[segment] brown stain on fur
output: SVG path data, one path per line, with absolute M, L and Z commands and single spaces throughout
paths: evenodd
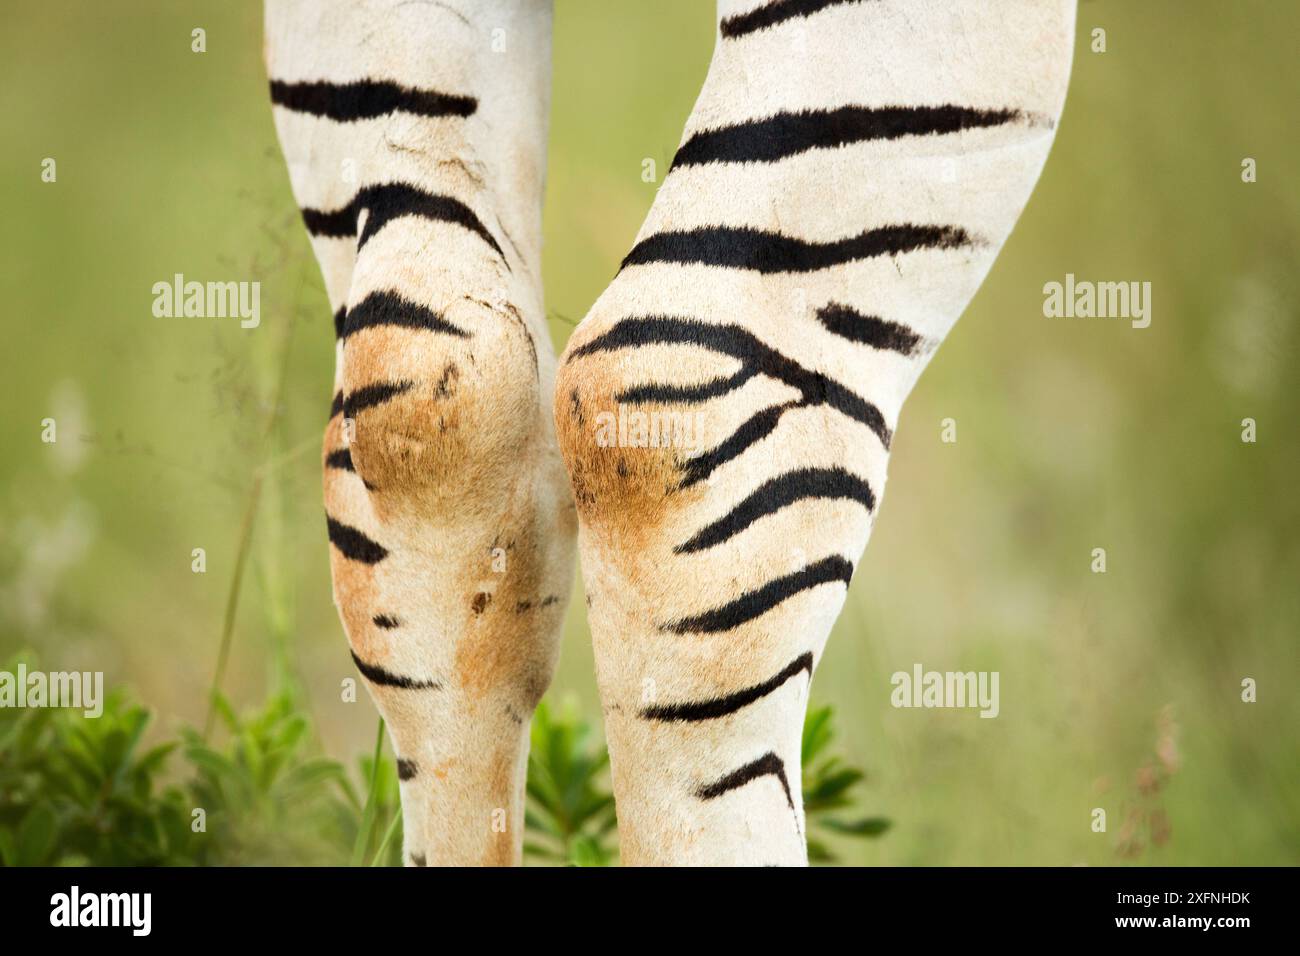
M 357 654 L 369 663 L 382 666 L 389 656 L 388 639 L 373 624 L 369 610 L 372 596 L 376 592 L 373 569 L 333 553 L 331 560 L 335 599 L 349 644 Z
M 461 297 L 462 308 L 447 313 L 447 320 L 471 332 L 465 339 L 393 327 L 369 327 L 350 336 L 345 345 L 343 372 L 346 395 L 379 383 L 411 382 L 410 388 L 384 402 L 357 412 L 352 447 L 354 468 L 372 488 L 371 502 L 381 522 L 476 507 L 508 496 L 534 446 L 541 419 L 535 348 L 523 322 L 468 297 Z
M 346 344 L 346 391 L 351 393 L 373 383 L 412 381 L 412 388 L 382 403 L 356 412 L 352 459 L 359 474 L 380 493 L 390 489 L 414 490 L 432 482 L 448 463 L 464 459 L 467 453 L 463 428 L 463 404 L 457 400 L 462 371 L 458 362 L 452 356 L 429 354 L 424 374 L 392 360 L 393 352 L 407 346 L 407 354 L 434 350 L 409 348 L 410 331 L 381 328 L 361 331 Z
M 491 692 L 504 692 L 530 712 L 540 698 L 549 681 L 553 647 L 545 638 L 556 624 L 550 609 L 522 617 L 514 611 L 522 601 L 536 601 L 542 579 L 541 550 L 533 532 L 530 528 L 515 533 L 506 572 L 494 576 L 500 579 L 492 593 L 478 589 L 469 603 L 469 618 L 456 648 L 454 669 L 458 682 L 471 697 L 480 698 Z M 491 555 L 484 555 L 484 571 L 490 567 Z
M 349 642 L 358 655 L 373 663 L 380 664 L 389 655 L 386 635 L 379 634 L 373 625 L 371 605 L 376 591 L 376 566 L 346 559 L 334 547 L 328 544 L 329 550 L 334 599 Z M 346 516 L 369 512 L 365 490 L 354 472 L 325 467 L 323 471 L 323 495 L 327 513 L 349 524 L 357 524 L 355 517 L 350 520 Z M 322 464 L 331 452 L 343 447 L 342 415 L 333 417 L 326 427 L 322 453 Z M 359 529 L 377 539 L 381 533 L 368 525 Z
M 605 355 L 585 356 L 565 363 L 559 373 L 555 418 L 559 445 L 568 469 L 574 501 L 585 526 L 619 542 L 619 552 L 644 554 L 661 536 L 658 529 L 671 514 L 703 492 L 680 490 L 684 450 L 671 447 L 622 447 L 601 445 L 598 438 L 602 415 L 608 413 L 616 424 L 619 408 L 615 396 L 628 387 L 614 360 Z
M 488 767 L 487 792 L 492 796 L 493 812 L 499 809 L 507 809 L 506 828 L 504 832 L 494 829 L 495 819 L 488 821 L 489 835 L 482 865 L 505 867 L 514 864 L 514 841 L 509 828 L 518 822 L 511 819 L 508 809 L 514 787 L 514 763 L 510 749 L 505 746 L 494 751 Z

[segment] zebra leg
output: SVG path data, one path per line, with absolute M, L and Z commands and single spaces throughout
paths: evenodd
M 563 610 L 571 584 L 574 519 L 555 442 L 550 406 L 555 364 L 543 317 L 540 271 L 541 206 L 549 80 L 550 5 L 539 0 L 483 0 L 421 4 L 371 0 L 270 0 L 267 5 L 267 54 L 275 118 L 294 189 L 324 273 L 337 335 L 334 405 L 324 439 L 324 491 L 335 597 L 358 669 L 389 728 L 401 779 L 406 861 L 413 864 L 510 864 L 520 858 L 529 718 L 553 674 Z
M 806 861 L 800 774 L 800 737 L 811 678 L 881 503 L 891 438 L 904 400 L 925 364 L 980 285 L 1033 188 L 1050 147 L 1067 85 L 1073 38 L 1074 0 L 719 0 L 719 37 L 710 70 L 670 171 L 621 271 L 571 338 L 557 381 L 556 421 L 579 512 L 579 534 L 625 863 L 800 864 Z

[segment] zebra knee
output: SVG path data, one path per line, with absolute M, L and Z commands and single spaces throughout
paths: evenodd
M 452 501 L 471 493 L 476 500 L 488 500 L 495 491 L 508 488 L 530 443 L 535 439 L 541 417 L 538 354 L 533 337 L 516 308 L 461 300 L 456 307 L 438 313 L 407 301 L 395 293 L 379 293 L 351 307 L 345 320 L 343 342 L 343 387 L 339 397 L 345 441 L 353 467 L 373 494 L 419 492 Z
M 567 469 L 578 514 L 589 530 L 598 530 L 624 546 L 634 548 L 666 520 L 679 502 L 686 452 L 670 441 L 652 440 L 647 425 L 650 410 L 629 395 L 642 373 L 637 364 L 608 355 L 584 354 L 581 347 L 572 345 L 559 365 L 554 411 L 558 444 Z

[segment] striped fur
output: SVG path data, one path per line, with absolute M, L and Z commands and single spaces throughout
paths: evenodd
M 903 400 L 984 277 L 1030 193 L 1050 146 L 1067 85 L 1073 32 L 1073 0 L 719 0 L 719 38 L 708 76 L 666 181 L 620 272 L 569 341 L 557 382 L 556 422 L 579 513 L 582 553 L 625 863 L 798 864 L 806 860 L 799 790 L 800 737 L 808 686 L 883 497 L 889 451 Z M 698 448 L 614 445 L 598 438 L 597 421 L 627 411 L 698 416 L 704 437 Z
M 523 0 L 401 4 L 380 0 L 267 0 L 266 51 L 275 120 L 306 229 L 321 265 L 333 318 L 337 368 L 323 454 L 324 494 L 334 591 L 358 675 L 388 723 L 401 781 L 406 860 L 413 865 L 514 863 L 520 858 L 528 717 L 550 680 L 572 569 L 573 514 L 550 422 L 554 359 L 541 311 L 540 224 L 549 65 L 550 5 Z M 510 56 L 492 52 L 492 32 L 508 31 Z

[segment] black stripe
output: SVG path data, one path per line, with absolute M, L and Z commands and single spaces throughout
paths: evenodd
M 396 617 L 386 614 L 379 614 L 372 617 L 372 622 L 378 627 L 385 629 L 394 629 L 400 626 L 400 622 Z
M 789 410 L 808 406 L 803 402 L 791 402 L 782 405 L 769 407 L 757 413 L 747 420 L 730 436 L 714 448 L 687 461 L 681 487 L 686 488 L 706 479 L 719 467 L 737 457 L 750 447 L 763 440 L 775 430 L 782 415 Z
M 402 689 L 415 690 L 429 689 L 434 690 L 440 689 L 441 685 L 437 681 L 427 680 L 418 680 L 393 673 L 380 666 L 369 664 L 361 660 L 353 650 L 352 657 L 356 666 L 363 676 L 376 685 L 393 687 Z
M 860 313 L 847 306 L 832 302 L 816 311 L 817 320 L 830 332 L 851 341 L 869 345 L 876 349 L 894 351 L 904 355 L 912 355 L 921 341 L 921 336 L 906 326 L 874 316 Z
M 505 255 L 498 243 L 471 208 L 454 197 L 431 193 L 407 183 L 397 182 L 364 187 L 344 206 L 335 210 L 302 209 L 302 216 L 310 235 L 334 238 L 357 238 L 358 249 L 390 222 L 401 217 L 412 216 L 458 225 L 483 239 L 504 261 Z M 357 221 L 363 209 L 369 212 L 359 236 L 357 232 Z
M 476 111 L 477 101 L 472 97 L 410 88 L 389 81 L 363 80 L 342 84 L 320 81 L 292 83 L 273 79 L 270 83 L 271 102 L 290 110 L 345 122 L 381 117 L 397 111 L 429 117 L 469 117 Z
M 875 228 L 847 238 L 825 242 L 810 241 L 773 232 L 746 227 L 710 226 L 687 230 L 656 233 L 639 242 L 623 261 L 621 267 L 659 263 L 714 266 L 753 271 L 765 274 L 813 272 L 860 260 L 895 255 L 922 249 L 948 250 L 973 247 L 977 242 L 960 227 L 903 224 Z
M 719 718 L 735 712 L 766 696 L 800 673 L 806 671 L 811 679 L 813 668 L 813 656 L 811 652 L 806 652 L 793 660 L 779 673 L 762 683 L 720 698 L 681 704 L 659 705 L 643 709 L 639 715 L 644 719 L 662 721 L 701 721 Z
M 344 401 L 342 392 L 337 392 L 333 397 L 331 405 L 330 416 L 331 420 L 342 412 L 344 407 Z
M 405 183 L 392 183 L 368 188 L 362 191 L 364 208 L 369 209 L 369 216 L 358 240 L 358 249 L 391 220 L 405 216 L 415 216 L 458 225 L 483 239 L 504 261 L 505 255 L 500 246 L 473 211 L 461 201 L 449 196 L 429 193 Z
M 796 594 L 832 582 L 850 583 L 853 570 L 852 565 L 840 555 L 834 555 L 822 559 L 798 571 L 771 581 L 726 604 L 703 613 L 661 625 L 661 630 L 680 634 L 693 633 L 717 633 L 732 630 L 761 616 Z
M 806 468 L 789 472 L 767 481 L 731 509 L 726 515 L 704 527 L 689 540 L 673 549 L 677 554 L 697 552 L 717 545 L 739 534 L 761 518 L 771 515 L 801 500 L 814 499 L 848 499 L 861 503 L 869 513 L 875 505 L 874 494 L 866 481 L 842 468 L 830 468 Z
M 349 310 L 343 333 L 344 339 L 363 329 L 379 326 L 398 326 L 447 334 L 468 339 L 469 334 L 430 309 L 410 301 L 395 291 L 384 290 L 371 293 Z
M 757 368 L 746 366 L 734 375 L 719 378 L 696 385 L 681 385 L 661 383 L 649 383 L 629 388 L 618 394 L 615 398 L 617 402 L 630 404 L 653 403 L 673 403 L 692 404 L 699 403 L 728 394 L 745 384 L 759 372 Z
M 868 426 L 880 439 L 884 448 L 888 450 L 892 440 L 892 432 L 885 423 L 877 407 L 838 382 L 817 373 L 809 373 L 822 388 L 822 392 L 820 396 L 814 391 L 804 393 L 814 395 L 818 404 L 826 404 L 853 419 Z
M 414 761 L 403 758 L 398 758 L 396 762 L 396 766 L 398 777 L 400 781 L 407 781 L 414 778 L 418 772 L 418 766 Z
M 663 316 L 621 319 L 605 332 L 571 352 L 565 362 L 598 352 L 656 344 L 695 345 L 739 359 L 758 373 L 781 381 L 802 392 L 803 404 L 826 404 L 869 427 L 888 450 L 893 435 L 878 408 L 838 382 L 819 372 L 811 371 L 767 345 L 746 329 L 734 324 L 714 324 L 686 318 Z
M 382 404 L 414 388 L 414 383 L 410 381 L 382 382 L 368 385 L 348 394 L 344 399 L 344 411 L 347 417 L 355 418 L 357 413 L 368 408 Z
M 367 564 L 375 564 L 385 559 L 389 551 L 357 529 L 337 521 L 327 515 L 328 536 L 331 543 L 348 559 Z
M 728 774 L 711 784 L 696 789 L 696 796 L 703 800 L 714 799 L 764 776 L 775 776 L 780 782 L 789 806 L 794 811 L 794 803 L 784 765 L 780 758 L 773 752 L 768 753 Z
M 341 448 L 330 452 L 325 461 L 325 467 L 347 471 L 356 474 L 355 468 L 349 448 Z M 376 487 L 363 477 L 362 484 L 369 491 L 375 491 Z
M 350 449 L 346 448 L 341 448 L 330 452 L 326 459 L 325 464 L 327 468 L 339 469 L 351 472 L 355 471 L 351 456 Z
M 774 1 L 747 13 L 726 18 L 720 22 L 720 30 L 722 37 L 730 39 L 768 28 L 789 19 L 807 17 L 826 8 L 847 3 L 863 2 L 863 0 L 772 0 Z
M 304 223 L 310 235 L 318 237 L 337 238 L 354 238 L 356 231 L 357 210 L 353 205 L 354 200 L 347 205 L 337 210 L 331 211 L 318 210 L 313 208 L 303 208 L 301 212 Z
M 336 339 L 343 338 L 345 324 L 347 313 L 346 305 L 339 308 L 334 315 L 334 326 Z
M 680 147 L 673 161 L 673 167 L 718 163 L 771 162 L 816 149 L 835 148 L 857 142 L 954 133 L 969 129 L 1002 125 L 1025 117 L 1015 109 L 980 109 L 946 104 L 938 106 L 888 106 L 880 107 L 846 106 L 831 110 L 805 110 L 797 112 L 782 112 L 769 117 L 697 132 Z

